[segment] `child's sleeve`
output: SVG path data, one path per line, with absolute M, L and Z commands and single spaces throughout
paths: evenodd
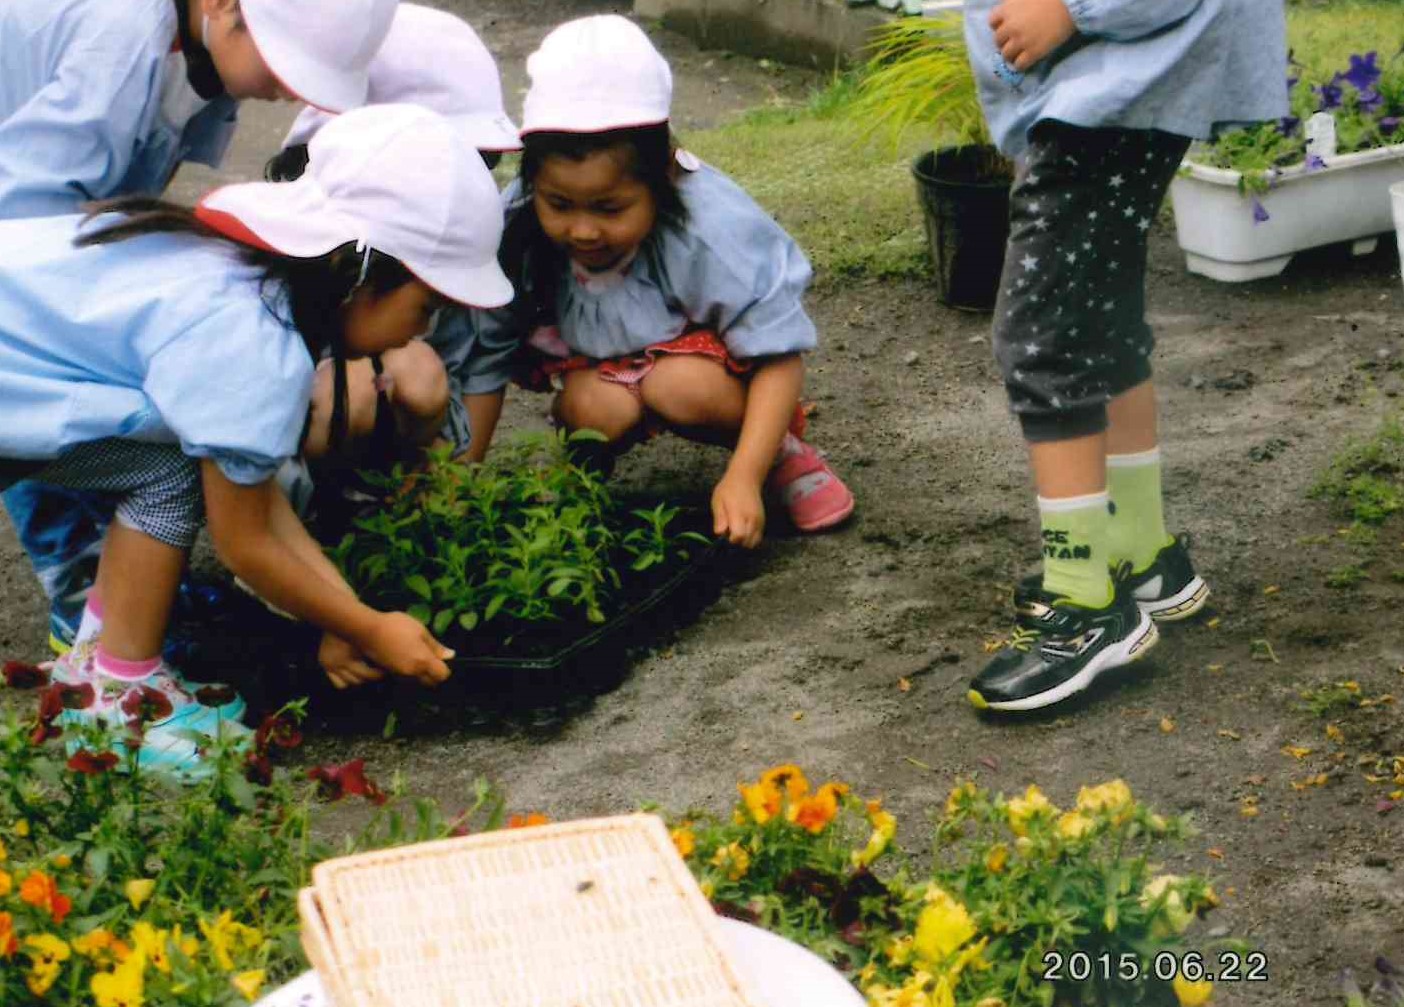
M 520 339 L 510 310 L 452 309 L 446 312 L 428 340 L 443 360 L 447 371 L 458 387 L 461 394 L 472 395 L 494 393 L 510 383 Z
M 668 245 L 664 266 L 683 311 L 692 323 L 712 328 L 724 341 L 732 355 L 739 359 L 810 351 L 817 346 L 817 332 L 801 301 L 813 275 L 810 263 L 793 239 L 755 203 L 731 183 L 712 176 L 707 194 L 688 209 L 694 218 L 685 237 Z
M 1126 42 L 1145 37 L 1170 26 L 1192 14 L 1204 0 L 1063 0 L 1079 32 L 1087 36 L 1108 38 L 1115 41 Z M 1245 2 L 1276 2 L 1276 0 L 1245 0 Z
M 159 86 L 161 59 L 148 42 L 117 26 L 110 37 L 69 43 L 50 79 L 20 109 L 0 123 L 0 218 L 52 216 L 76 212 L 82 202 L 114 195 L 127 174 L 136 149 L 154 113 L 153 96 Z M 48 58 L 40 46 L 6 46 L 6 59 L 30 61 Z M 38 75 L 42 68 L 8 68 L 6 73 Z
M 233 304 L 212 312 L 198 324 L 169 340 L 150 360 L 143 388 L 189 457 L 212 459 L 232 483 L 255 486 L 274 476 L 284 461 L 296 454 L 309 406 L 314 367 L 298 333 L 282 326 L 260 306 Z

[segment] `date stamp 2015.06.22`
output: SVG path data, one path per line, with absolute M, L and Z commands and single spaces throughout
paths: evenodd
M 1178 952 L 1162 951 L 1148 961 L 1131 952 L 1114 955 L 1107 953 L 1093 955 L 1083 952 L 1068 953 L 1049 951 L 1043 956 L 1041 978 L 1047 982 L 1119 981 L 1131 983 L 1147 978 L 1168 982 L 1178 978 L 1192 982 L 1265 982 L 1269 979 L 1267 959 L 1263 953 L 1224 950 L 1206 955 L 1195 951 Z

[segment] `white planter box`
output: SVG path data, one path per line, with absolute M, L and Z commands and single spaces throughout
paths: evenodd
M 1308 248 L 1349 241 L 1356 255 L 1370 254 L 1378 244 L 1378 236 L 1393 229 L 1390 186 L 1404 180 L 1404 144 L 1331 157 L 1324 168 L 1309 172 L 1302 165 L 1282 170 L 1273 189 L 1258 196 L 1271 219 L 1256 223 L 1249 197 L 1239 194 L 1240 173 L 1185 161 L 1186 172 L 1174 180 L 1171 190 L 1178 237 L 1190 271 L 1226 282 L 1241 282 L 1276 275 L 1284 269 L 1294 253 Z

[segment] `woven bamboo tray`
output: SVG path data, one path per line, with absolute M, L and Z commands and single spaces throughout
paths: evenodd
M 633 815 L 503 831 L 342 858 L 315 867 L 312 887 L 299 894 L 304 947 L 339 1007 L 759 1007 L 721 950 L 718 920 L 676 851 L 659 817 Z

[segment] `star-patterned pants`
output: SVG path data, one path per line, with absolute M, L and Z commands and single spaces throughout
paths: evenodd
M 1145 281 L 1148 233 L 1189 144 L 1188 138 L 1152 130 L 1083 128 L 1048 121 L 1034 128 L 1011 194 L 1011 229 L 994 321 L 993 344 L 1014 411 L 1029 442 L 1065 441 L 1105 430 L 1109 400 L 1149 379 L 1154 338 L 1145 318 Z

